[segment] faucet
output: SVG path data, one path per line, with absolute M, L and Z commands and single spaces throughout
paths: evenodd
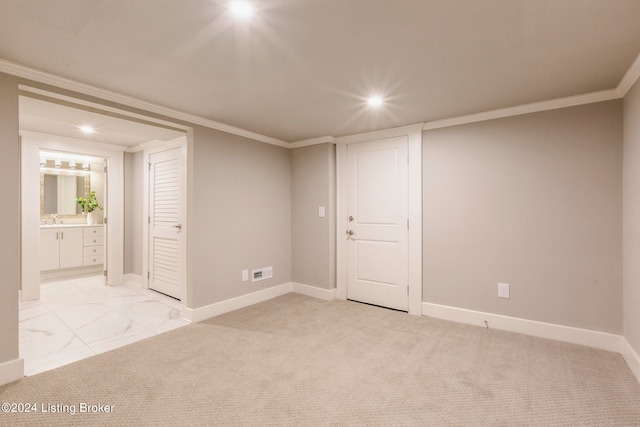
M 53 215 L 53 224 L 57 224 L 56 219 L 57 221 L 57 216 L 58 216 L 55 212 Z

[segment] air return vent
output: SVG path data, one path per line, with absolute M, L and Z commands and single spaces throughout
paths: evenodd
M 272 278 L 273 274 L 273 268 L 271 267 L 265 267 L 258 269 L 252 270 L 252 282 L 254 282 L 267 279 Z

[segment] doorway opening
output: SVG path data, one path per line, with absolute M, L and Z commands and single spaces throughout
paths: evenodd
M 62 365 L 187 324 L 183 317 L 184 304 L 148 289 L 142 268 L 143 238 L 144 152 L 155 147 L 171 146 L 176 139 L 183 141 L 185 154 L 188 129 L 60 95 L 20 86 L 21 179 L 22 208 L 21 229 L 22 253 L 22 277 L 20 295 L 20 353 L 25 362 L 25 373 L 31 374 Z M 96 131 L 91 134 L 81 134 L 80 126 L 88 121 Z

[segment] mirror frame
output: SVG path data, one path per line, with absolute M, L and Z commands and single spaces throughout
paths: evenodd
M 84 193 L 83 197 L 87 198 L 90 192 L 90 173 L 86 171 L 70 170 L 66 170 L 62 169 L 58 170 L 49 170 L 45 171 L 41 169 L 40 174 L 40 213 L 41 219 L 49 218 L 53 214 L 44 214 L 44 177 L 45 173 L 52 175 L 65 175 L 69 176 L 84 177 Z M 84 213 L 78 214 L 58 214 L 57 217 L 62 219 L 67 218 L 75 218 L 77 219 L 84 218 Z

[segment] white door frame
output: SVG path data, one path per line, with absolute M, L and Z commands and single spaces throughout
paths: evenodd
M 152 154 L 177 148 L 181 149 L 180 167 L 182 176 L 181 177 L 183 200 L 184 218 L 181 232 L 184 236 L 184 243 L 179 262 L 183 265 L 180 290 L 181 302 L 186 305 L 187 293 L 187 281 L 188 273 L 187 258 L 186 254 L 188 245 L 188 213 L 187 209 L 188 205 L 187 180 L 187 134 L 183 137 L 145 149 L 143 153 L 144 170 L 143 177 L 143 214 L 142 218 L 143 222 L 142 227 L 143 233 L 142 252 L 142 266 L 143 286 L 148 289 L 149 287 L 149 226 L 148 219 L 150 214 L 149 209 L 149 169 L 148 165 L 149 157 Z
M 409 153 L 408 186 L 409 205 L 408 209 L 409 223 L 408 254 L 409 305 L 408 314 L 422 315 L 422 124 L 345 137 L 336 139 L 337 207 L 336 249 L 337 299 L 347 300 L 347 275 L 348 271 L 347 254 L 347 241 L 344 234 L 348 228 L 347 193 L 348 160 L 347 145 L 355 143 L 362 143 L 400 136 L 407 136 Z
M 124 263 L 124 155 L 122 147 L 95 143 L 90 141 L 46 135 L 21 131 L 21 249 L 22 257 L 21 300 L 26 301 L 40 299 L 39 241 L 40 225 L 40 149 L 45 150 L 76 153 L 109 159 L 108 189 L 105 215 L 108 219 L 107 238 L 108 243 L 106 255 L 109 261 L 107 265 L 108 285 L 119 285 L 123 283 Z

